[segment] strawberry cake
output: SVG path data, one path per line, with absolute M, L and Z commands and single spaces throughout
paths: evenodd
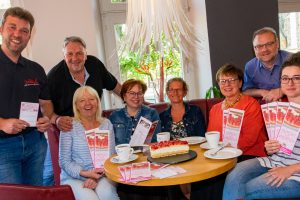
M 157 158 L 171 156 L 179 154 L 184 154 L 189 152 L 189 146 L 187 141 L 174 140 L 172 141 L 163 141 L 158 143 L 154 143 L 150 145 L 150 154 L 152 158 Z

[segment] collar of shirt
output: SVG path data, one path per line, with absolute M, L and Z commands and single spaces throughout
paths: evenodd
M 1 45 L 0 46 L 0 60 L 3 61 L 8 64 L 20 64 L 24 66 L 25 66 L 26 61 L 24 57 L 23 58 L 21 54 L 18 60 L 18 63 L 14 63 L 2 50 Z
M 269 71 L 273 71 L 275 67 L 280 67 L 281 66 L 281 62 L 279 54 L 279 51 L 276 57 L 275 61 L 271 70 L 269 68 L 265 67 L 265 65 L 260 61 L 259 60 L 259 65 L 260 69 L 264 69 Z
M 81 83 L 74 79 L 74 78 L 71 73 L 71 76 L 72 78 L 74 82 L 75 82 L 82 86 L 86 85 L 86 82 L 90 75 L 89 74 L 86 69 L 85 67 L 84 69 L 84 77 L 85 79 L 83 85 Z

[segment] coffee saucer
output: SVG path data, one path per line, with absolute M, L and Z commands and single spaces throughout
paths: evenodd
M 206 150 L 212 149 L 213 149 L 213 148 L 209 146 L 207 142 L 203 143 L 199 146 L 203 149 L 208 149 Z M 218 148 L 222 146 L 222 142 L 219 142 L 218 147 L 215 148 Z
M 129 159 L 129 160 L 124 161 L 119 159 L 119 157 L 117 156 L 112 157 L 110 160 L 112 163 L 121 164 L 130 162 L 136 160 L 138 157 L 138 155 L 134 154 L 132 154 Z

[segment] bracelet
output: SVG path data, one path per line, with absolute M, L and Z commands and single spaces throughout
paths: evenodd
M 61 117 L 62 116 L 58 116 L 55 120 L 55 124 L 58 128 L 58 123 Z

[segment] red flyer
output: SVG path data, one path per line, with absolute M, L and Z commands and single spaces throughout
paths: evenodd
M 293 149 L 298 137 L 300 129 L 300 104 L 290 103 L 290 105 L 288 109 L 282 125 L 278 135 L 277 139 L 281 145 L 280 151 L 289 155 L 292 153 Z
M 277 107 L 276 124 L 275 132 L 274 137 L 275 138 L 277 138 L 278 135 L 280 130 L 288 109 L 290 104 L 287 102 L 278 102 Z
M 228 144 L 232 146 L 233 147 L 238 148 L 237 146 L 241 128 L 243 120 L 244 112 L 246 111 L 237 109 L 231 108 L 229 109 L 227 121 L 225 128 L 225 132 L 224 136 L 223 141 L 224 144 Z
M 95 168 L 103 168 L 103 167 L 105 160 L 109 158 L 109 130 L 101 130 L 98 128 L 94 129 L 93 129 L 86 131 L 85 132 L 87 143 L 89 147 L 92 160 Z
M 262 111 L 263 117 L 267 132 L 268 136 L 269 139 L 273 139 L 272 138 L 270 127 L 270 121 L 268 108 L 268 104 L 263 104 L 262 106 L 261 104 L 261 109 Z

